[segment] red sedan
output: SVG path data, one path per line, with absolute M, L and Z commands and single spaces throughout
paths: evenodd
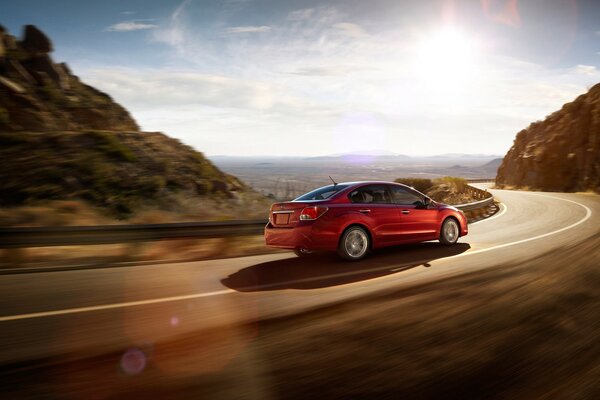
M 303 256 L 318 251 L 337 251 L 342 258 L 349 260 L 357 260 L 363 258 L 371 249 L 394 245 L 435 240 L 447 245 L 455 244 L 459 237 L 468 234 L 467 220 L 463 212 L 451 206 L 437 203 L 425 195 L 412 188 L 401 184 L 386 182 L 352 182 L 335 184 L 319 188 L 301 196 L 293 201 L 273 204 L 270 209 L 269 222 L 265 229 L 265 239 L 268 246 L 295 250 L 296 255 Z

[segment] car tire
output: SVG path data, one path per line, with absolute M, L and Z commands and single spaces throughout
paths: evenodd
M 453 218 L 447 218 L 443 223 L 440 230 L 440 235 L 439 240 L 442 244 L 447 245 L 451 245 L 455 244 L 460 236 L 460 227 L 457 221 Z
M 314 255 L 314 252 L 303 248 L 296 248 L 293 250 L 297 257 L 304 258 Z
M 340 240 L 338 248 L 338 255 L 345 260 L 356 261 L 363 258 L 368 254 L 371 245 L 370 236 L 364 228 L 357 226 L 352 226 L 344 232 Z

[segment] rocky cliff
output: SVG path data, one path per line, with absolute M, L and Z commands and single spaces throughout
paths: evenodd
M 580 96 L 573 102 L 568 103 L 542 121 L 537 121 L 518 133 L 513 145 L 504 158 L 498 170 L 496 180 L 498 187 L 520 187 L 548 191 L 581 191 L 592 190 L 600 193 L 600 84 L 596 84 L 587 93 Z
M 63 64 L 56 64 L 49 55 L 53 48 L 52 42 L 36 27 L 29 25 L 24 28 L 23 38 L 19 41 L 0 27 L 0 160 L 0 208 L 8 208 L 10 212 L 0 213 L 0 224 L 35 224 L 25 213 L 19 218 L 19 207 L 44 207 L 56 201 L 72 201 L 85 203 L 109 218 L 128 219 L 141 212 L 167 213 L 166 220 L 173 219 L 245 218 L 263 216 L 268 206 L 266 199 L 232 176 L 221 171 L 199 152 L 177 140 L 157 132 L 140 132 L 138 126 L 126 109 L 112 100 L 110 96 L 84 84 Z
M 76 131 L 84 129 L 97 129 L 137 131 L 139 128 L 126 109 L 114 102 L 110 96 L 81 82 L 77 76 L 73 75 L 66 64 L 54 62 L 49 54 L 53 51 L 52 41 L 34 25 L 26 25 L 20 41 L 9 33 L 0 25 L 0 132 L 29 131 L 54 131 L 59 130 Z

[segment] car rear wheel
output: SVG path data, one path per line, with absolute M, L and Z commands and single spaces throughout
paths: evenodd
M 342 236 L 338 249 L 338 255 L 344 259 L 353 261 L 361 259 L 365 257 L 370 247 L 370 239 L 368 234 L 364 228 L 355 226 L 346 230 Z
M 459 237 L 460 230 L 457 221 L 452 218 L 448 218 L 443 222 L 440 233 L 440 237 L 439 241 L 445 245 L 452 245 L 456 243 Z

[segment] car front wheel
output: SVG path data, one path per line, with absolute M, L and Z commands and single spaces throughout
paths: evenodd
M 448 218 L 443 222 L 440 233 L 440 237 L 439 241 L 445 245 L 452 245 L 456 243 L 459 237 L 459 226 L 456 220 L 452 218 Z
M 370 239 L 368 234 L 364 228 L 355 226 L 346 230 L 342 236 L 338 249 L 338 255 L 344 259 L 353 261 L 361 259 L 365 257 L 370 247 Z

